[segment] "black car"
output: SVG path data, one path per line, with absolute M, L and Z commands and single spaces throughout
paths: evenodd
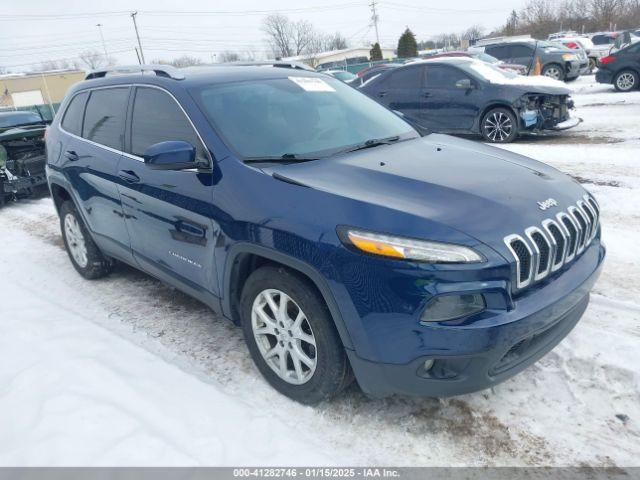
M 613 84 L 617 91 L 625 92 L 640 88 L 640 43 L 636 43 L 605 57 L 600 59 L 599 69 L 596 73 L 596 80 L 601 83 Z
M 47 124 L 39 115 L 31 112 L 13 111 L 9 112 L 0 112 L 0 207 L 8 201 L 33 195 L 36 191 L 46 189 L 45 162 L 46 164 L 44 136 Z
M 558 81 L 542 77 L 529 78 L 506 71 L 481 61 L 462 57 L 420 61 L 396 69 L 384 71 L 376 78 L 361 86 L 360 90 L 392 110 L 399 112 L 420 131 L 427 132 L 470 134 L 479 134 L 491 143 L 505 143 L 513 141 L 519 133 L 566 129 L 577 125 L 581 120 L 570 117 L 569 110 L 573 108 L 573 103 L 569 96 L 570 90 Z

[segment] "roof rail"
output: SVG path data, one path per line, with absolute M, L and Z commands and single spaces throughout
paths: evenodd
M 530 35 L 520 35 L 518 36 L 503 36 L 488 38 L 478 39 L 474 46 L 484 46 L 499 43 L 503 43 L 508 42 L 534 40 Z
M 293 61 L 275 60 L 277 61 L 270 61 L 232 62 L 225 63 L 215 64 L 215 66 L 269 66 L 281 68 L 302 69 L 300 70 L 316 71 L 308 65 L 301 62 Z
M 179 80 L 183 80 L 185 77 L 183 73 L 177 68 L 170 65 L 154 64 L 147 64 L 145 65 L 115 66 L 90 72 L 84 79 L 87 80 L 106 77 L 108 75 L 119 75 L 134 74 L 138 73 L 143 74 L 147 72 L 154 72 L 157 76 Z

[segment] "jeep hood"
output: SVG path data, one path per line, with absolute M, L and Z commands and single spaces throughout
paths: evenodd
M 464 233 L 486 244 L 498 247 L 506 234 L 521 233 L 529 226 L 536 225 L 581 199 L 586 192 L 576 181 L 547 165 L 501 149 L 445 135 L 432 134 L 426 137 L 364 150 L 331 158 L 296 164 L 279 165 L 263 169 L 282 180 L 363 202 L 373 207 L 391 209 L 436 222 Z M 555 199 L 559 205 L 543 211 L 537 203 L 551 198 Z

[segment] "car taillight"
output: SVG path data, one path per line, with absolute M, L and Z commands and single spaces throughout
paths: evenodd
M 579 45 L 577 43 L 573 42 L 566 42 L 564 45 L 569 48 L 572 49 L 579 49 Z
M 612 55 L 609 55 L 605 57 L 599 59 L 599 63 L 603 65 L 606 64 L 610 63 L 614 61 L 616 57 Z

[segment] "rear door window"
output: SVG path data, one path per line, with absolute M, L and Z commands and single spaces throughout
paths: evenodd
M 65 112 L 61 125 L 63 129 L 69 133 L 80 136 L 82 131 L 82 124 L 84 113 L 84 108 L 88 93 L 84 92 L 76 95 L 71 101 Z
M 386 79 L 385 84 L 388 88 L 397 89 L 405 89 L 410 90 L 422 88 L 423 72 L 423 68 L 420 66 L 407 67 L 399 68 L 393 71 L 390 76 Z
M 114 88 L 100 89 L 92 91 L 87 104 L 84 123 L 82 131 L 82 137 L 93 142 L 122 151 L 124 140 L 124 130 L 125 118 L 129 93 L 129 87 L 121 88 Z
M 500 60 L 506 59 L 510 57 L 510 47 L 507 45 L 496 45 L 492 46 L 485 47 L 485 53 L 494 57 Z
M 511 47 L 510 58 L 527 58 L 533 56 L 533 50 L 531 47 L 524 45 L 513 45 Z
M 186 141 L 196 148 L 196 159 L 200 161 L 207 161 L 205 150 L 190 122 L 175 100 L 167 93 L 159 89 L 139 87 L 136 92 L 133 111 L 131 131 L 131 153 L 138 156 L 143 156 L 144 152 L 149 146 L 166 141 Z

